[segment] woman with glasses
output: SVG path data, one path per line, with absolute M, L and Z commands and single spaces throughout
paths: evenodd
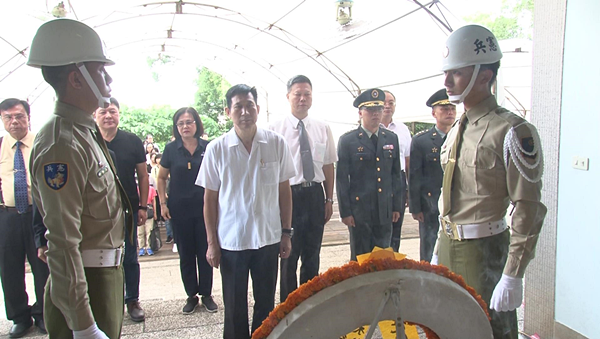
M 217 312 L 217 306 L 211 295 L 213 278 L 213 268 L 206 262 L 207 240 L 203 214 L 204 196 L 204 188 L 194 185 L 208 142 L 202 139 L 203 126 L 197 111 L 191 107 L 182 107 L 173 116 L 173 133 L 175 140 L 166 145 L 161 159 L 158 176 L 158 190 L 160 198 L 161 214 L 166 220 L 170 219 L 173 226 L 174 236 L 180 258 L 180 268 L 183 284 L 188 297 L 186 304 L 183 309 L 183 314 L 190 314 L 194 312 L 199 303 L 198 295 L 201 295 L 202 303 L 208 312 Z M 166 196 L 166 183 L 170 173 L 169 197 Z

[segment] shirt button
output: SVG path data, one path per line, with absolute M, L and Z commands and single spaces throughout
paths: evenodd
M 378 158 L 377 156 L 376 161 L 380 161 L 379 156 Z
M 379 187 L 378 192 L 380 192 L 381 194 L 382 190 L 381 187 L 380 189 Z
M 433 160 L 434 162 L 437 161 L 437 158 L 434 158 Z
M 363 159 L 363 157 L 360 157 L 361 162 Z
M 381 178 L 378 178 L 378 182 L 381 182 Z
M 431 196 L 431 193 L 429 191 L 428 196 Z
M 378 173 L 380 170 L 379 166 L 377 169 Z
M 355 198 L 357 202 L 358 200 L 359 202 L 359 197 L 358 196 Z

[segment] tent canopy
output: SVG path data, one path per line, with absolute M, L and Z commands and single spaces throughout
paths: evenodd
M 278 119 L 290 110 L 285 96 L 287 79 L 297 74 L 304 74 L 313 81 L 313 112 L 331 124 L 334 131 L 346 131 L 357 121 L 358 115 L 351 101 L 363 90 L 376 87 L 393 91 L 398 102 L 395 118 L 401 121 L 432 121 L 430 111 L 425 105 L 427 98 L 444 85 L 440 70 L 443 43 L 450 31 L 464 24 L 440 1 L 424 2 L 404 0 L 357 0 L 353 2 L 351 23 L 343 26 L 336 22 L 336 1 L 305 0 L 285 1 L 261 0 L 248 1 L 226 0 L 201 2 L 120 0 L 89 1 L 81 0 L 63 1 L 69 18 L 78 19 L 95 28 L 105 42 L 108 55 L 117 63 L 108 69 L 114 79 L 113 94 L 122 102 L 142 107 L 156 103 L 157 97 L 153 91 L 176 98 L 177 106 L 193 104 L 195 67 L 204 66 L 223 75 L 231 84 L 244 83 L 258 87 L 262 121 Z M 52 100 L 53 93 L 44 82 L 39 71 L 25 65 L 29 45 L 38 27 L 45 21 L 53 19 L 51 12 L 58 1 L 37 1 L 12 1 L 1 24 L 0 97 L 16 97 L 28 99 L 34 109 L 37 103 L 45 108 Z M 176 61 L 165 77 L 173 80 L 171 89 L 146 87 L 151 72 L 146 64 L 147 57 Z

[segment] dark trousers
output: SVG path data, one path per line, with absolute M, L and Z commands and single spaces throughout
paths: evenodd
M 203 217 L 188 218 L 174 217 L 172 219 L 178 251 L 180 259 L 180 271 L 185 290 L 188 297 L 192 297 L 198 294 L 205 296 L 210 296 L 212 292 L 213 276 L 213 269 L 208 263 L 206 259 L 207 246 L 207 236 Z
M 89 303 L 95 320 L 98 327 L 111 339 L 120 337 L 123 320 L 123 289 L 124 283 L 122 267 L 108 267 L 106 268 L 85 268 L 85 275 L 88 286 Z M 45 300 L 45 323 L 50 338 L 71 339 L 73 335 L 72 331 L 68 326 L 65 318 L 61 311 L 53 304 L 51 296 L 52 286 L 50 281 L 47 282 Z
M 419 222 L 420 252 L 420 260 L 430 262 L 432 258 L 434 248 L 439 228 L 439 214 L 437 211 L 433 213 L 423 213 L 424 222 Z
M 139 298 L 140 268 L 138 260 L 137 243 L 137 226 L 135 226 L 133 230 L 133 235 L 134 243 L 132 243 L 128 235 L 128 231 L 125 232 L 125 251 L 123 263 L 123 267 L 125 279 L 125 303 L 132 301 L 137 301 Z M 137 225 L 138 211 L 139 209 L 136 205 L 133 209 L 133 217 L 135 221 L 135 225 Z
M 371 252 L 375 246 L 382 248 L 390 247 L 392 228 L 392 224 L 373 224 L 355 221 L 355 227 L 351 227 L 349 226 L 351 254 L 351 260 L 356 261 L 356 256 Z
M 47 265 L 37 257 L 37 250 L 33 239 L 32 218 L 32 211 L 20 215 L 15 209 L 8 210 L 0 206 L 0 278 L 4 295 L 4 299 L 7 318 L 15 323 L 22 323 L 30 320 L 32 316 L 37 319 L 42 319 L 43 313 L 43 303 L 44 289 L 49 273 Z M 26 257 L 30 265 L 34 278 L 36 301 L 33 306 L 29 306 L 25 283 L 25 263 Z
M 406 198 L 407 198 L 406 194 L 407 190 L 405 184 L 404 187 L 401 191 L 401 204 L 400 217 L 397 222 L 392 223 L 392 231 L 391 246 L 394 252 L 399 252 L 401 237 L 401 231 L 404 218 L 406 202 Z M 404 170 L 401 173 L 401 182 L 406 183 L 406 176 Z
M 256 250 L 230 251 L 222 250 L 220 263 L 222 280 L 223 295 L 225 310 L 223 339 L 250 339 L 250 334 L 248 327 L 248 284 L 249 272 L 252 278 L 253 293 L 255 302 L 252 323 L 252 333 L 256 330 L 274 307 L 274 302 L 277 278 L 278 264 L 278 259 L 280 244 L 276 243 Z
M 484 238 L 458 241 L 449 239 L 445 234 L 441 235 L 438 250 L 439 264 L 447 266 L 451 271 L 462 276 L 467 284 L 475 290 L 489 306 L 493 291 L 501 277 L 507 260 L 510 240 L 510 231 L 506 230 L 502 233 Z M 496 312 L 488 307 L 494 339 L 518 339 L 518 326 L 516 310 L 508 312 Z
M 318 275 L 320 260 L 320 253 L 324 229 L 324 215 L 325 211 L 324 198 L 324 193 L 321 183 L 314 186 L 303 188 L 299 185 L 292 186 L 293 211 L 292 220 L 292 226 L 294 229 L 294 235 L 292 239 L 292 251 L 288 259 L 281 259 L 280 298 L 281 302 L 284 302 L 288 295 L 298 287 L 297 272 L 298 260 L 301 259 L 302 263 L 300 271 L 300 285 Z

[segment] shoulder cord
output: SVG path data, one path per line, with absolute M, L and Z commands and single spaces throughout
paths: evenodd
M 508 168 L 508 163 L 509 155 L 510 153 L 510 158 L 521 175 L 528 181 L 532 183 L 536 183 L 540 181 L 543 175 L 544 164 L 543 159 L 542 148 L 539 135 L 535 129 L 532 129 L 527 126 L 531 133 L 534 143 L 534 149 L 530 152 L 524 150 L 517 135 L 515 128 L 521 126 L 519 125 L 511 128 L 506 135 L 504 142 L 504 157 L 505 167 Z M 541 167 L 536 176 L 532 178 L 527 175 L 523 170 L 523 166 L 529 169 L 534 169 L 538 167 Z M 536 157 L 536 161 L 532 164 L 531 164 L 525 160 L 523 154 Z

